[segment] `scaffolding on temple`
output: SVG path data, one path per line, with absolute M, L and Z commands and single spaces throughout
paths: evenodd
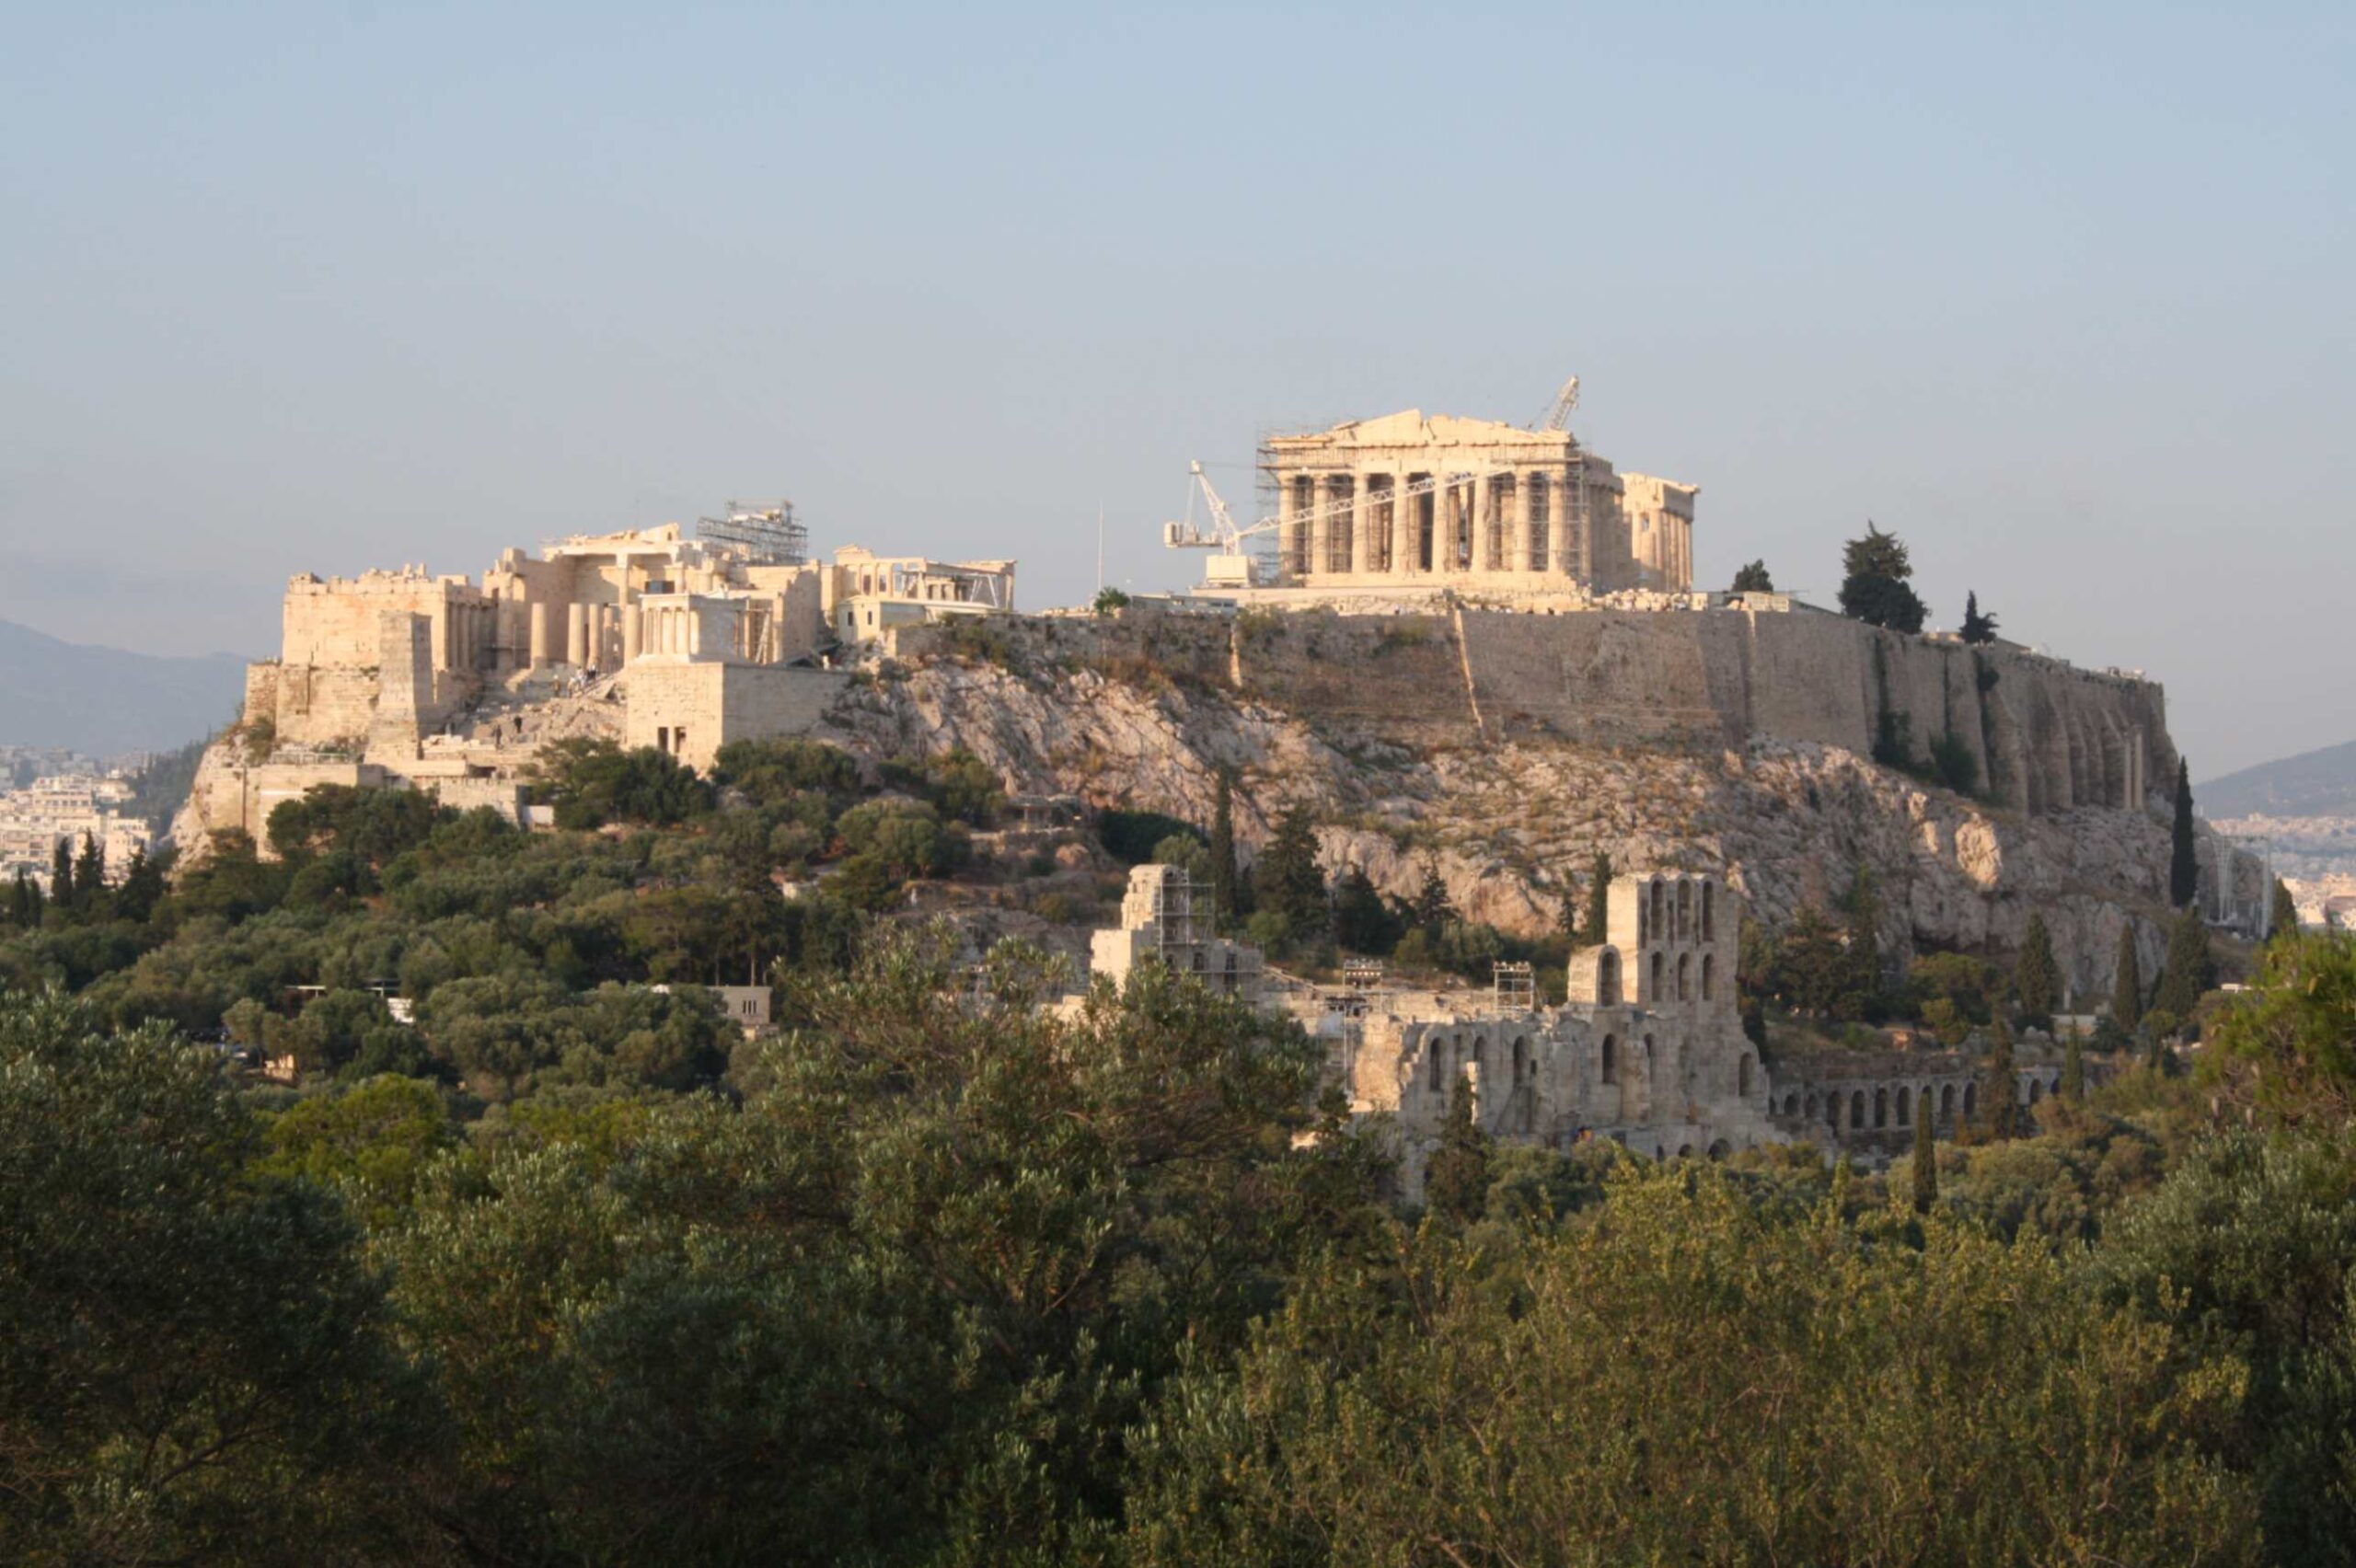
M 748 503 L 730 501 L 722 517 L 698 517 L 697 535 L 703 540 L 733 546 L 745 553 L 752 565 L 800 565 L 807 559 L 807 528 L 795 519 L 791 502 Z

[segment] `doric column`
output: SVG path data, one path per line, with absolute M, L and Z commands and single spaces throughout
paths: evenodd
M 619 608 L 621 626 L 621 659 L 625 666 L 639 658 L 641 647 L 641 613 L 636 605 L 626 602 Z
M 1413 539 L 1410 525 L 1415 504 L 1409 494 L 1410 475 L 1403 465 L 1393 475 L 1391 523 L 1392 542 L 1391 574 L 1394 577 L 1406 577 L 1414 570 Z
M 552 640 L 551 614 L 552 606 L 545 601 L 529 604 L 529 651 L 530 666 L 535 669 L 544 668 L 549 663 Z
M 1532 490 L 1535 476 L 1527 471 L 1517 471 L 1515 478 L 1515 514 L 1511 524 L 1514 547 L 1513 570 L 1525 574 L 1531 570 L 1533 556 L 1532 525 Z
M 1322 575 L 1326 570 L 1330 514 L 1328 477 L 1322 474 L 1313 477 L 1310 488 L 1311 514 L 1308 523 L 1308 571 L 1310 574 Z

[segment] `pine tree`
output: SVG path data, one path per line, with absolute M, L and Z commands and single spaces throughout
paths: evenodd
M 1760 593 L 1772 593 L 1775 592 L 1771 574 L 1761 558 L 1746 564 L 1738 569 L 1732 582 L 1730 592 L 1735 594 Z
M 1613 875 L 1612 864 L 1608 854 L 1599 849 L 1589 874 L 1587 916 L 1583 935 L 1586 946 L 1600 946 L 1609 939 L 1609 893 Z
M 2187 907 L 2181 912 L 2171 933 L 2165 968 L 2152 1002 L 2154 1011 L 2165 1010 L 2173 1016 L 2179 1026 L 2190 1019 L 2198 1002 L 2215 984 L 2215 971 L 2206 926 L 2197 909 Z
M 1237 867 L 1232 819 L 1232 777 L 1230 769 L 1222 766 L 1216 771 L 1214 786 L 1214 808 L 1209 846 L 1213 905 L 1217 921 L 1230 922 L 1237 917 L 1236 900 Z
M 2141 1021 L 2144 1010 L 2138 941 L 2134 923 L 2130 920 L 2122 925 L 2115 965 L 2114 989 L 2111 1006 L 2111 1019 L 2119 1029 L 2131 1033 Z
M 1968 593 L 1966 609 L 1960 629 L 1961 640 L 1968 644 L 1987 644 L 1996 640 L 1997 619 L 1993 615 L 1982 616 L 1979 610 L 1975 593 Z
M 1916 1215 L 1927 1215 L 1936 1201 L 1937 1182 L 1933 1121 L 1927 1095 L 1915 1119 L 1911 1170 L 1913 1208 Z
M 1912 570 L 1907 547 L 1894 536 L 1881 531 L 1869 521 L 1866 534 L 1844 546 L 1844 579 L 1838 596 L 1842 614 L 1877 626 L 1904 632 L 1920 632 L 1928 609 L 1908 584 Z
M 2032 914 L 2024 939 L 2015 973 L 2015 988 L 2025 1023 L 2038 1027 L 2049 1027 L 2059 1000 L 2060 977 L 2048 929 L 2039 914 Z
M 2083 1103 L 2085 1094 L 2085 1071 L 2082 1047 L 2078 1034 L 2073 1031 L 2066 1043 L 2063 1068 L 2059 1091 L 2064 1100 L 2073 1104 Z
M 2175 907 L 2185 908 L 2192 904 L 2198 893 L 2198 870 L 2193 802 L 2187 765 L 2180 756 L 2175 792 L 2170 869 L 2170 901 Z
M 2019 1088 L 2011 1031 L 2001 1016 L 1992 1022 L 1991 1052 L 1986 1064 L 1982 1089 L 1987 1126 L 1992 1138 L 2010 1138 L 2019 1132 Z
M 115 918 L 143 923 L 148 919 L 167 891 L 165 860 L 149 858 L 143 849 L 134 851 L 121 883 L 114 890 L 112 903 Z
M 2270 897 L 2268 930 L 2269 940 L 2297 934 L 2299 920 L 2295 902 L 2285 883 L 2281 878 L 2275 878 Z
M 1484 1212 L 1489 1182 L 1490 1140 L 1476 1120 L 1473 1090 L 1469 1076 L 1460 1076 L 1454 1086 L 1438 1147 L 1432 1154 L 1426 1169 L 1426 1205 L 1434 1211 L 1462 1224 L 1476 1220 Z

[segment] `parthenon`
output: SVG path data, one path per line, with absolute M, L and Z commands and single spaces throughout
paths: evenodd
M 1538 430 L 1412 409 L 1312 433 L 1272 437 L 1262 446 L 1258 467 L 1277 493 L 1277 587 L 1324 589 L 1442 584 L 1497 590 L 1649 588 L 1680 593 L 1692 587 L 1692 530 L 1696 486 L 1637 474 L 1622 476 L 1565 430 Z

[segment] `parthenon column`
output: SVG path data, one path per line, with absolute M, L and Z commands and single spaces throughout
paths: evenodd
M 1300 554 L 1299 548 L 1301 521 L 1298 513 L 1295 485 L 1291 475 L 1279 470 L 1277 478 L 1279 581 L 1290 582 L 1296 579 Z
M 1416 565 L 1413 536 L 1406 532 L 1406 525 L 1417 507 L 1406 492 L 1406 468 L 1403 467 L 1390 476 L 1390 575 L 1404 578 Z
M 1515 476 L 1515 505 L 1511 526 L 1513 545 L 1513 570 L 1525 574 L 1530 571 L 1533 558 L 1532 525 L 1532 475 L 1518 470 Z
M 1309 489 L 1311 510 L 1307 529 L 1309 540 L 1307 571 L 1310 575 L 1322 574 L 1326 569 L 1330 519 L 1330 497 L 1327 475 L 1312 476 Z
M 628 602 L 619 606 L 622 645 L 622 663 L 626 665 L 640 656 L 641 646 L 641 613 L 637 606 Z

